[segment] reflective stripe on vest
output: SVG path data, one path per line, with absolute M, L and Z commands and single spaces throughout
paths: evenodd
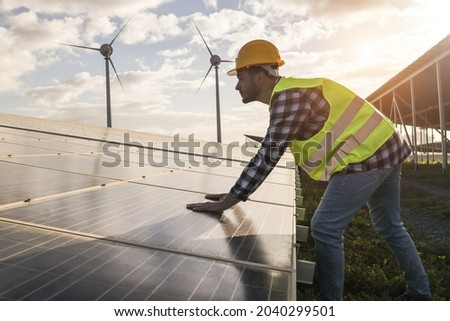
M 332 174 L 343 170 L 348 164 L 360 162 L 372 156 L 392 135 L 395 131 L 393 124 L 369 103 L 361 98 L 345 87 L 328 79 L 321 78 L 309 79 L 287 78 L 282 77 L 275 87 L 272 95 L 285 90 L 299 88 L 311 88 L 320 87 L 323 95 L 330 107 L 330 113 L 321 130 L 310 138 L 306 140 L 294 140 L 289 147 L 298 165 L 309 174 L 312 179 L 325 181 L 329 180 Z

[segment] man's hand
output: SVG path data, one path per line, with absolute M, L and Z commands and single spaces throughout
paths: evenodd
M 217 201 L 215 202 L 211 202 L 197 203 L 187 204 L 185 208 L 198 212 L 221 213 L 227 209 L 233 206 L 239 202 L 239 200 L 234 198 L 229 195 L 225 193 L 226 194 L 206 194 L 205 198 L 207 199 Z
M 196 212 L 201 212 L 218 213 L 222 213 L 225 209 L 226 211 L 227 207 L 223 206 L 221 202 L 206 202 L 202 203 L 197 203 L 187 204 L 185 208 L 190 209 Z

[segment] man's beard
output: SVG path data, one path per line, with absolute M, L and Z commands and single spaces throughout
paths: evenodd
M 256 85 L 254 85 L 253 87 L 252 85 L 252 90 L 249 90 L 245 92 L 246 95 L 244 96 L 243 97 L 241 93 L 242 101 L 242 102 L 246 104 L 247 103 L 254 102 L 252 101 L 258 100 L 257 99 L 259 92 L 260 91 L 256 90 Z

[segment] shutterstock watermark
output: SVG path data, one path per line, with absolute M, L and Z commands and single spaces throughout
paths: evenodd
M 102 147 L 102 154 L 108 158 L 102 161 L 101 166 L 111 168 L 122 166 L 127 167 L 136 166 L 143 167 L 148 165 L 156 167 L 164 167 L 170 165 L 183 168 L 206 166 L 211 167 L 226 166 L 230 167 L 238 162 L 241 167 L 247 166 L 249 160 L 259 153 L 254 144 L 253 147 L 247 143 L 241 144 L 236 141 L 226 145 L 215 142 L 200 143 L 194 139 L 194 134 L 190 134 L 187 140 L 181 140 L 179 134 L 174 135 L 170 141 L 146 142 L 131 141 L 129 133 L 124 133 L 122 142 L 105 142 Z M 333 147 L 332 133 L 328 132 L 323 143 L 317 142 L 311 142 L 303 146 L 303 151 L 313 150 L 312 155 L 318 155 L 304 162 L 304 166 L 311 167 L 319 166 L 325 162 L 330 163 L 332 159 L 343 165 L 344 161 L 336 152 L 330 157 L 324 157 Z M 275 140 L 264 144 L 265 152 L 260 154 L 258 161 L 274 167 L 290 143 L 290 142 L 277 143 Z M 296 166 L 294 158 L 286 160 L 285 164 L 279 164 L 291 169 Z M 339 145 L 345 144 L 343 140 Z
M 225 145 L 214 142 L 201 143 L 194 140 L 194 134 L 189 135 L 187 140 L 180 140 L 179 134 L 174 135 L 172 141 L 152 142 L 146 142 L 144 143 L 130 140 L 130 133 L 124 133 L 123 142 L 107 142 L 102 145 L 102 153 L 110 159 L 104 160 L 101 165 L 102 166 L 111 168 L 120 166 L 127 167 L 137 163 L 139 167 L 143 167 L 147 165 L 158 167 L 162 167 L 170 165 L 175 165 L 178 167 L 199 167 L 205 165 L 211 167 L 216 167 L 224 165 L 231 166 L 233 162 L 240 161 L 236 156 L 242 158 L 242 156 L 247 159 L 254 157 L 256 154 L 255 148 L 248 145 L 235 142 Z

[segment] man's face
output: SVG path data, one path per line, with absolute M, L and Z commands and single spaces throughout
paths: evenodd
M 242 98 L 242 103 L 248 103 L 257 100 L 260 90 L 256 83 L 255 78 L 255 72 L 247 69 L 243 69 L 245 70 L 237 71 L 237 75 L 238 81 L 235 89 L 238 90 Z

